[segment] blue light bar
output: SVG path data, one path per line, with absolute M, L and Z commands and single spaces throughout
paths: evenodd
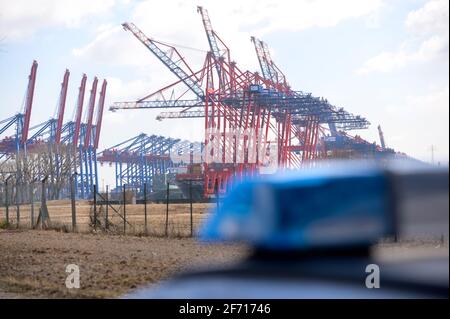
M 350 163 L 346 165 L 332 165 L 326 168 L 296 171 L 292 173 L 268 176 L 246 181 L 236 186 L 211 216 L 201 231 L 201 238 L 206 241 L 243 241 L 259 248 L 275 250 L 299 250 L 315 248 L 329 248 L 368 245 L 382 237 L 393 235 L 395 230 L 392 207 L 392 199 L 388 175 L 385 170 L 375 165 Z

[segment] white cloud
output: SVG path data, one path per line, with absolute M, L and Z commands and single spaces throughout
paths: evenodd
M 390 52 L 383 52 L 376 56 L 371 58 L 365 62 L 364 66 L 357 70 L 357 73 L 361 74 L 365 74 L 373 72 L 388 72 L 402 68 L 414 62 L 425 62 L 435 60 L 441 57 L 448 59 L 448 37 L 441 35 L 434 35 L 421 43 L 419 48 L 415 51 L 411 51 L 406 48 L 406 42 L 398 51 Z
M 125 83 L 120 79 L 115 77 L 107 77 L 108 87 L 108 98 L 113 100 L 120 99 L 126 100 L 141 95 L 139 94 L 148 93 L 150 80 L 146 81 L 142 80 L 138 79 L 138 80 L 129 81 Z
M 422 8 L 416 10 L 409 13 L 405 22 L 406 27 L 414 32 L 418 34 L 432 34 L 438 32 L 448 32 L 449 24 L 448 26 L 449 14 L 449 5 L 448 1 L 442 0 L 435 0 L 427 2 Z
M 96 62 L 112 64 L 129 65 L 140 66 L 148 64 L 148 52 L 140 46 L 137 46 L 137 42 L 129 34 L 125 34 L 121 26 L 108 25 L 104 25 L 97 28 L 98 32 L 94 40 L 88 44 L 80 48 L 76 48 L 72 50 L 73 55 L 77 57 L 89 58 Z
M 381 7 L 381 0 L 370 0 L 366 1 L 350 0 L 336 1 L 324 0 L 310 1 L 306 0 L 300 1 L 296 0 L 278 1 L 273 0 L 262 2 L 258 0 L 243 1 L 231 0 L 225 6 L 223 2 L 213 1 L 205 1 L 205 6 L 209 11 L 213 26 L 221 37 L 232 49 L 233 56 L 243 65 L 256 66 L 252 55 L 253 47 L 249 40 L 250 34 L 259 36 L 276 31 L 296 31 L 314 27 L 332 27 L 345 20 L 370 15 Z M 201 49 L 208 50 L 207 44 L 200 17 L 195 11 L 198 1 L 167 1 L 158 4 L 153 1 L 142 1 L 137 4 L 130 20 L 150 36 L 156 39 Z M 116 26 L 100 31 L 95 39 L 84 47 L 75 49 L 73 53 L 78 56 L 86 56 L 90 58 L 100 57 L 104 62 L 105 52 L 109 51 L 109 59 L 112 63 L 139 64 L 149 59 L 138 58 L 124 59 L 122 50 L 129 54 L 131 50 L 123 50 L 128 47 L 131 42 L 123 39 L 132 38 Z M 152 12 L 150 20 L 148 12 Z
M 410 31 L 411 38 L 401 44 L 399 49 L 395 51 L 389 51 L 383 52 L 367 60 L 363 66 L 357 70 L 357 74 L 365 74 L 373 72 L 389 72 L 396 69 L 400 69 L 412 63 L 422 62 L 426 62 L 440 59 L 448 61 L 449 35 L 449 5 L 447 0 L 431 0 L 420 9 L 410 12 L 407 17 L 405 23 L 406 28 Z
M 214 29 L 231 50 L 232 59 L 238 62 L 238 67 L 244 70 L 259 70 L 258 62 L 250 38 L 251 34 L 260 37 L 271 32 L 282 31 L 297 31 L 315 27 L 332 27 L 345 20 L 363 17 L 367 18 L 380 8 L 382 0 L 361 1 L 357 0 L 343 0 L 338 2 L 333 0 L 297 0 L 283 1 L 271 0 L 267 1 L 251 0 L 246 1 L 232 0 L 225 3 L 217 1 L 207 0 L 200 4 L 208 10 Z M 97 28 L 93 41 L 71 51 L 76 58 L 107 65 L 111 68 L 124 67 L 133 75 L 133 81 L 116 78 L 109 78 L 108 102 L 116 101 L 133 100 L 161 87 L 175 78 L 170 73 L 131 33 L 123 31 L 120 25 L 102 25 Z M 199 4 L 196 0 L 186 1 L 142 1 L 134 5 L 131 15 L 127 20 L 134 23 L 148 36 L 161 41 L 203 50 L 202 52 L 181 48 L 179 50 L 195 71 L 201 67 L 206 53 L 209 49 L 201 18 L 195 8 Z M 153 119 L 161 110 L 140 110 L 129 112 L 117 112 L 108 116 L 114 133 L 103 139 L 106 145 L 113 143 L 113 135 L 117 134 L 116 140 L 124 138 L 123 131 L 115 130 L 119 123 L 126 128 L 127 137 L 139 133 L 137 128 L 147 128 L 167 136 L 188 138 L 194 140 L 201 140 L 203 132 L 197 129 L 203 122 L 196 120 L 170 120 L 159 122 Z M 122 68 L 117 74 L 123 74 Z M 132 122 L 132 126 L 125 125 Z
M 423 160 L 430 161 L 430 148 L 433 144 L 436 149 L 436 158 L 441 161 L 448 163 L 449 151 L 449 137 L 448 133 L 449 123 L 449 88 L 447 84 L 445 87 L 431 88 L 427 93 L 411 95 L 405 97 L 402 104 L 391 105 L 385 106 L 386 114 L 390 120 L 383 123 L 383 128 L 385 132 L 386 142 L 391 147 Z M 408 123 L 403 126 L 402 123 Z
M 382 1 L 380 0 L 359 1 L 351 0 L 335 1 L 325 0 L 309 1 L 305 0 L 301 1 L 296 0 L 274 1 L 229 1 L 227 6 L 215 5 L 212 3 L 208 3 L 208 8 L 215 9 L 223 13 L 221 17 L 225 20 L 230 18 L 242 28 L 246 29 L 250 29 L 258 35 L 276 31 L 298 31 L 313 27 L 329 27 L 334 26 L 345 20 L 369 15 L 381 7 Z
M 81 26 L 87 17 L 92 16 L 96 16 L 104 14 L 112 8 L 115 2 L 114 0 L 91 0 L 87 1 L 71 0 L 41 0 L 37 1 L 21 0 L 0 0 L 0 25 L 1 35 L 7 40 L 16 40 L 25 38 L 33 34 L 37 31 L 43 28 L 55 26 L 62 26 L 71 28 Z

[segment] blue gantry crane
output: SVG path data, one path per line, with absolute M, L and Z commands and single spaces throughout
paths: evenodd
M 15 130 L 13 135 L 4 136 L 0 141 L 0 160 L 5 161 L 11 158 L 12 154 L 16 154 L 26 148 L 31 117 L 31 114 L 33 103 L 35 84 L 36 80 L 38 63 L 33 61 L 28 80 L 24 109 L 24 111 L 8 118 L 4 120 L 0 121 L 0 136 L 5 135 L 9 132 L 11 128 Z
M 188 166 L 195 163 L 202 163 L 202 157 L 203 145 L 202 143 L 155 135 L 149 135 L 142 133 L 134 137 L 128 139 L 104 150 L 98 154 L 97 159 L 101 164 L 108 163 L 111 167 L 114 163 L 115 179 L 115 189 L 119 190 L 125 185 L 130 189 L 134 190 L 137 194 L 142 194 L 145 185 L 147 185 L 147 191 L 150 192 L 154 191 L 153 183 L 155 175 L 164 175 L 169 172 L 171 168 L 184 168 L 186 173 L 189 171 Z
M 165 174 L 167 169 L 174 166 L 173 162 L 170 155 L 175 144 L 181 140 L 154 135 L 147 135 L 143 133 L 122 142 L 102 151 L 97 158 L 100 163 L 115 163 L 115 188 L 120 189 L 123 185 L 127 185 L 127 188 L 132 189 L 139 193 L 143 191 L 144 184 L 148 184 L 148 190 L 152 192 L 152 179 L 157 174 Z
M 64 119 L 70 74 L 69 69 L 65 71 L 58 100 L 56 116 L 38 124 L 30 126 L 30 122 L 38 62 L 33 61 L 27 88 L 24 111 L 8 118 L 0 122 L 0 136 L 4 136 L 0 141 L 0 159 L 2 164 L 14 159 L 19 160 L 19 156 L 26 161 L 37 159 L 29 157 L 32 153 L 46 154 L 50 161 L 50 169 L 34 172 L 34 178 L 40 179 L 49 174 L 48 183 L 66 183 L 61 187 L 57 188 L 63 190 L 54 194 L 54 198 L 61 198 L 68 194 L 68 176 L 75 173 L 76 195 L 80 198 L 87 198 L 91 196 L 93 185 L 98 184 L 98 173 L 96 155 L 99 142 L 107 84 L 106 80 L 103 81 L 96 111 L 96 124 L 94 119 L 96 96 L 96 91 L 98 79 L 94 78 L 87 112 L 85 116 L 86 120 L 82 124 L 83 106 L 87 76 L 83 74 L 78 96 L 75 119 L 64 123 Z M 27 183 L 32 181 L 21 180 L 25 176 L 21 176 L 19 182 Z

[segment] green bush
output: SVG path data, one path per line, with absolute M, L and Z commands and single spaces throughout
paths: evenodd
M 10 224 L 5 220 L 1 220 L 0 223 L 0 229 L 5 229 L 9 228 Z

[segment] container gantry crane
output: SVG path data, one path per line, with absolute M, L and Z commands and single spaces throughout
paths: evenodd
M 63 125 L 64 116 L 66 101 L 68 87 L 68 83 L 70 74 L 69 70 L 66 69 L 66 72 L 65 72 L 61 90 L 59 103 L 58 114 L 56 131 L 55 136 L 55 142 L 56 144 L 60 144 Z
M 63 130 L 63 124 L 65 108 L 70 72 L 66 68 L 61 85 L 61 89 L 58 102 L 58 106 L 56 118 L 51 118 L 48 120 L 33 126 L 28 130 L 33 132 L 33 135 L 27 139 L 26 144 L 31 146 L 27 147 L 29 148 L 33 145 L 37 145 L 41 143 L 47 143 L 60 144 Z
M 380 141 L 381 146 L 384 151 L 386 148 L 384 136 L 383 132 L 381 128 L 381 125 L 377 125 L 379 126 L 377 127 L 379 135 Z
M 219 60 L 225 59 L 229 64 L 231 62 L 230 57 L 230 50 L 226 45 L 215 32 L 212 27 L 211 21 L 209 17 L 208 11 L 204 8 L 198 5 L 197 12 L 201 15 L 205 31 L 209 45 L 212 55 L 216 61 L 221 61 Z M 221 81 L 223 75 L 221 71 L 221 67 L 220 63 L 215 63 L 215 68 L 216 68 L 219 81 Z
M 26 144 L 28 137 L 28 132 L 30 124 L 32 107 L 33 103 L 34 93 L 36 78 L 38 64 L 35 60 L 33 62 L 29 78 L 28 86 L 25 105 L 25 111 L 24 115 L 23 126 L 21 134 L 21 142 L 22 146 Z
M 256 140 L 259 148 L 265 150 L 270 144 L 269 135 L 274 136 L 279 149 L 277 161 L 279 168 L 298 167 L 316 153 L 316 146 L 321 123 L 337 123 L 345 129 L 364 128 L 370 123 L 365 119 L 336 108 L 323 99 L 313 97 L 309 94 L 291 90 L 288 86 L 284 76 L 271 60 L 267 46 L 262 46 L 262 52 L 268 67 L 267 79 L 256 73 L 240 70 L 235 63 L 230 60 L 230 51 L 213 29 L 207 10 L 198 7 L 211 51 L 207 54 L 202 68 L 195 72 L 189 67 L 184 59 L 174 47 L 168 47 L 180 62 L 178 66 L 161 48 L 162 43 L 151 39 L 131 23 L 123 23 L 124 28 L 130 31 L 173 73 L 178 77 L 177 81 L 135 102 L 122 102 L 114 103 L 110 110 L 152 108 L 183 108 L 182 112 L 164 112 L 159 115 L 157 119 L 202 117 L 205 121 L 205 148 L 204 157 L 205 195 L 211 195 L 218 191 L 224 193 L 232 180 L 257 173 L 264 160 L 260 154 L 250 158 L 255 152 L 249 152 L 250 148 L 255 149 L 252 140 Z M 185 85 L 187 89 L 183 94 L 171 99 L 165 99 L 163 93 L 180 85 Z M 307 142 L 302 146 L 303 158 L 298 155 L 300 147 L 291 143 L 294 136 Z M 298 129 L 309 125 L 309 131 Z M 187 98 L 189 92 L 192 98 Z
M 0 142 L 0 160 L 6 161 L 6 160 L 11 158 L 12 155 L 17 155 L 20 151 L 25 149 L 28 138 L 34 95 L 35 84 L 37 73 L 38 63 L 34 60 L 31 67 L 30 73 L 28 77 L 28 83 L 25 95 L 26 96 L 25 100 L 24 111 L 8 118 L 0 122 L 0 136 L 7 133 L 10 128 L 14 128 L 15 132 L 14 136 L 5 136 Z
M 32 153 L 45 153 L 50 160 L 51 172 L 35 170 L 42 165 L 33 165 L 33 176 L 40 178 L 49 173 L 49 183 L 60 184 L 68 181 L 68 175 L 77 172 L 76 182 L 76 196 L 80 198 L 86 198 L 92 195 L 92 186 L 98 183 L 98 175 L 96 153 L 99 143 L 105 100 L 107 83 L 104 79 L 101 90 L 97 108 L 95 111 L 97 77 L 93 82 L 85 123 L 82 124 L 83 106 L 87 76 L 83 74 L 79 88 L 75 119 L 64 123 L 64 117 L 66 109 L 70 71 L 66 69 L 62 80 L 55 117 L 38 124 L 31 126 L 31 114 L 33 107 L 33 103 L 38 63 L 34 60 L 28 78 L 28 83 L 25 96 L 24 111 L 6 119 L 0 122 L 0 156 L 1 164 L 10 163 L 12 159 L 16 159 L 17 174 L 16 179 L 20 182 L 26 182 L 21 175 L 28 165 L 28 161 L 39 160 L 36 156 L 28 157 Z M 60 198 L 68 194 L 69 186 L 68 184 L 60 188 L 58 185 L 58 192 L 48 198 Z M 15 134 L 5 136 L 13 130 Z M 96 116 L 96 122 L 94 125 L 94 112 Z
M 96 168 L 95 153 L 92 146 L 92 127 L 96 96 L 98 79 L 95 76 L 92 83 L 86 116 L 86 122 L 81 124 L 80 131 L 80 138 L 78 150 L 79 162 L 79 171 L 77 177 L 79 181 L 79 185 L 81 197 L 84 198 L 89 197 L 92 192 L 94 185 L 98 185 L 96 181 L 96 173 L 95 175 Z
M 106 93 L 107 81 L 104 79 L 98 101 L 97 109 L 95 111 L 95 103 L 98 80 L 96 76 L 93 80 L 86 112 L 83 112 L 84 108 L 84 102 L 87 79 L 87 75 L 83 73 L 78 91 L 75 114 L 75 118 L 63 126 L 63 133 L 67 132 L 61 141 L 67 144 L 73 155 L 73 171 L 77 173 L 75 177 L 75 184 L 76 196 L 80 198 L 89 198 L 92 194 L 93 185 L 98 185 L 98 168 L 96 156 L 99 143 L 103 114 Z M 96 114 L 96 123 L 94 126 L 94 114 Z M 83 113 L 85 114 L 85 121 L 83 124 Z
M 83 108 L 85 92 L 87 78 L 86 74 L 83 74 L 81 82 L 79 89 L 79 91 L 77 103 L 76 113 L 74 125 L 74 129 L 72 143 L 73 146 L 76 147 L 81 144 L 79 141 L 80 134 L 81 128 L 81 123 L 83 111 Z
M 173 147 L 181 140 L 154 135 L 149 136 L 143 133 L 104 150 L 98 154 L 98 161 L 101 163 L 114 163 L 115 167 L 115 189 L 120 191 L 121 187 L 126 184 L 128 189 L 131 189 L 142 195 L 144 189 L 144 185 L 148 185 L 148 191 L 152 191 L 153 179 L 156 174 L 164 174 L 168 168 L 175 166 L 170 156 Z
M 63 124 L 67 93 L 70 74 L 69 70 L 66 69 L 64 74 L 57 106 L 57 111 L 56 118 L 51 118 L 48 120 L 34 126 L 30 130 L 33 134 L 26 142 L 28 152 L 33 151 L 37 148 L 41 152 L 46 151 L 50 160 L 52 168 L 49 172 L 48 181 L 53 184 L 60 182 L 63 174 L 62 169 L 65 153 L 64 147 L 61 147 L 61 141 L 63 130 Z M 49 192 L 49 198 L 58 197 L 60 196 L 58 188 L 58 193 L 53 193 Z M 45 177 L 45 173 L 40 173 L 35 178 L 41 179 Z M 39 147 L 41 145 L 45 145 L 45 148 Z
M 100 93 L 97 110 L 96 119 L 96 124 L 94 127 L 94 149 L 98 149 L 100 138 L 101 128 L 102 124 L 104 107 L 106 94 L 107 82 L 105 79 L 102 84 L 102 87 Z

